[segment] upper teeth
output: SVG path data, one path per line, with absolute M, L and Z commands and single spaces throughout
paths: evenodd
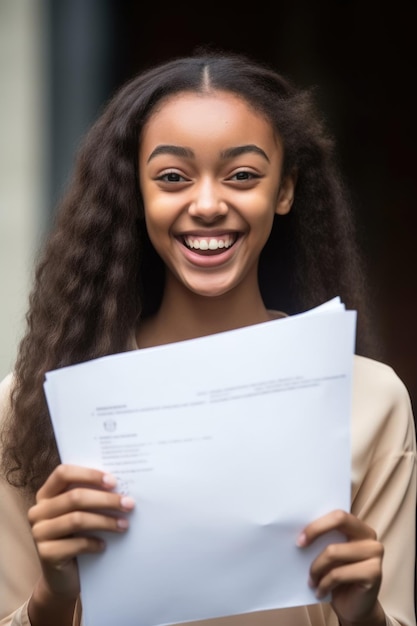
M 195 238 L 188 236 L 184 238 L 185 243 L 188 247 L 196 249 L 205 250 L 216 250 L 220 248 L 229 248 L 233 244 L 234 240 L 233 236 L 228 235 L 221 238 L 222 239 L 214 238 Z

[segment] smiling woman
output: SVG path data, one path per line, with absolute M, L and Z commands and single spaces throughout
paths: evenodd
M 273 69 L 239 55 L 205 52 L 150 68 L 121 87 L 87 135 L 77 159 L 74 175 L 38 264 L 27 316 L 28 325 L 13 372 L 0 385 L 1 448 L 0 513 L 0 621 L 3 626 L 43 625 L 78 626 L 82 623 L 82 598 L 76 557 L 103 551 L 102 530 L 118 535 L 129 531 L 128 513 L 136 506 L 113 477 L 94 468 L 61 465 L 42 389 L 46 371 L 110 354 L 185 340 L 256 324 L 309 308 L 339 295 L 347 307 L 358 311 L 358 340 L 355 356 L 351 420 L 352 442 L 352 499 L 349 511 L 330 511 L 308 523 L 293 541 L 294 550 L 304 550 L 330 530 L 344 534 L 346 541 L 329 545 L 311 563 L 309 580 L 299 582 L 315 590 L 317 604 L 284 608 L 217 619 L 218 626 L 388 626 L 416 626 L 413 591 L 416 494 L 416 442 L 410 399 L 403 383 L 389 366 L 371 359 L 367 351 L 369 332 L 363 274 L 354 234 L 349 198 L 334 159 L 333 145 L 309 92 L 300 90 Z M 271 346 L 279 360 L 279 346 Z

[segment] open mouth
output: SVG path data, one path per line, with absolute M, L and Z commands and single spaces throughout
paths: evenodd
M 206 236 L 187 235 L 182 237 L 183 244 L 189 249 L 198 253 L 211 254 L 218 254 L 232 247 L 236 242 L 238 238 L 238 233 L 230 233 L 224 235 L 206 237 Z

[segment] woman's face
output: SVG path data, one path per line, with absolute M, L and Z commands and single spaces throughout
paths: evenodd
M 291 206 L 294 186 L 291 178 L 281 179 L 283 152 L 281 143 L 270 123 L 238 97 L 227 92 L 213 92 L 204 95 L 186 92 L 175 95 L 161 104 L 145 125 L 139 146 L 139 178 L 144 203 L 146 224 L 150 240 L 167 267 L 167 280 L 173 285 L 180 285 L 201 296 L 219 296 L 231 290 L 256 282 L 259 255 L 269 236 L 275 213 L 286 214 Z

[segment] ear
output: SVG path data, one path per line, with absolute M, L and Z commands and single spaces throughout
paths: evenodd
M 281 182 L 278 192 L 277 202 L 276 204 L 275 213 L 279 215 L 286 215 L 290 210 L 293 203 L 296 183 L 297 177 L 297 173 L 294 171 L 284 177 Z

